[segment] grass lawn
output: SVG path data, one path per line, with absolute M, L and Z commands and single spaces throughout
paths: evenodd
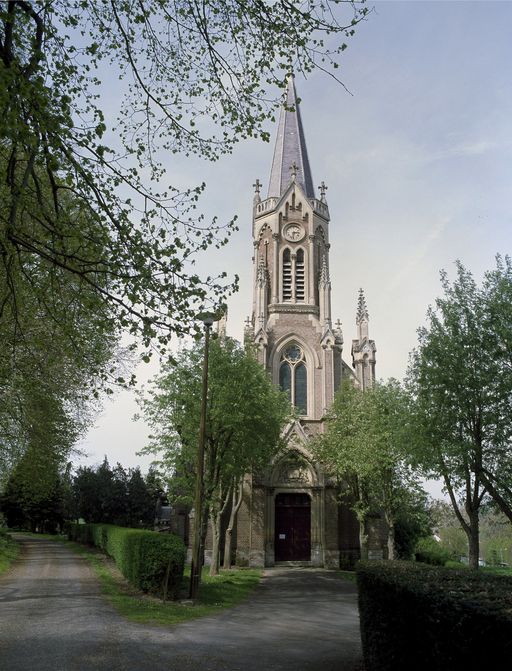
M 485 573 L 497 575 L 508 576 L 508 577 L 512 576 L 512 568 L 510 567 L 486 566 L 479 569 L 483 573 Z
M 64 539 L 55 535 L 47 537 L 64 542 L 76 552 L 88 560 L 99 579 L 103 593 L 121 615 L 132 621 L 145 624 L 164 625 L 172 625 L 192 619 L 216 613 L 226 608 L 232 607 L 244 601 L 253 591 L 259 582 L 261 574 L 261 570 L 245 569 L 236 569 L 221 572 L 218 577 L 208 577 L 208 567 L 203 569 L 198 603 L 193 604 L 177 601 L 168 601 L 164 603 L 159 599 L 144 594 L 129 585 L 116 568 L 113 562 L 101 552 Z M 189 569 L 186 566 L 182 586 L 182 596 L 185 601 L 188 593 Z
M 14 541 L 10 535 L 0 530 L 0 575 L 6 571 L 17 557 L 19 553 L 19 545 Z
M 354 570 L 351 571 L 347 570 L 339 570 L 337 572 L 342 579 L 351 582 L 356 582 L 356 571 Z

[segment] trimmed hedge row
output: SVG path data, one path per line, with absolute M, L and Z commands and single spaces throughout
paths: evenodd
M 361 633 L 366 671 L 466 671 L 479 668 L 494 669 L 503 668 L 504 659 L 508 665 L 512 657 L 512 578 L 478 573 L 466 569 L 460 570 L 441 568 L 409 562 L 360 562 L 357 568 Z
M 152 531 L 127 528 L 106 524 L 69 524 L 66 529 L 69 539 L 82 543 L 96 546 L 113 558 L 117 566 L 128 581 L 136 587 L 146 592 L 162 595 L 166 592 L 172 599 L 176 596 L 182 579 L 186 550 L 181 538 L 171 534 L 162 534 Z

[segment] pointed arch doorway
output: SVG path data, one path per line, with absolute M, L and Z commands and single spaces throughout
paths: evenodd
M 275 561 L 311 561 L 311 497 L 305 493 L 278 493 L 275 498 Z

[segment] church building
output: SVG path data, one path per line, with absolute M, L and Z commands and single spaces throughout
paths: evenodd
M 371 386 L 375 378 L 375 342 L 369 338 L 368 313 L 362 289 L 357 301 L 356 336 L 351 345 L 352 366 L 342 358 L 344 341 L 340 322 L 333 323 L 331 308 L 331 288 L 329 258 L 329 235 L 330 215 L 326 195 L 327 188 L 322 181 L 316 196 L 293 78 L 289 77 L 286 102 L 281 112 L 267 195 L 262 197 L 262 185 L 256 180 L 252 225 L 253 251 L 253 298 L 252 315 L 245 324 L 245 341 L 255 343 L 260 363 L 269 371 L 274 382 L 287 392 L 300 417 L 286 428 L 287 450 L 264 473 L 247 477 L 244 486 L 244 499 L 238 514 L 236 537 L 236 558 L 239 565 L 272 566 L 279 562 L 298 562 L 313 566 L 337 567 L 357 557 L 359 552 L 358 525 L 352 512 L 340 502 L 337 485 L 313 458 L 307 446 L 310 439 L 323 431 L 323 419 L 343 379 L 349 378 L 363 390 Z M 379 533 L 369 534 L 369 548 L 374 557 L 383 556 Z

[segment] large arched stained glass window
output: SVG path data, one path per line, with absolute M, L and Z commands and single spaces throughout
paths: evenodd
M 299 410 L 301 414 L 307 414 L 307 370 L 305 364 L 302 362 L 294 367 L 294 389 L 295 405 Z
M 291 403 L 291 368 L 288 362 L 284 361 L 280 366 L 279 377 L 279 385 L 282 391 L 287 392 L 289 399 Z
M 292 404 L 298 409 L 301 414 L 307 414 L 307 368 L 305 362 L 304 352 L 301 347 L 296 344 L 293 344 L 286 347 L 281 356 L 279 375 L 279 383 L 282 390 L 287 392 L 289 398 Z

